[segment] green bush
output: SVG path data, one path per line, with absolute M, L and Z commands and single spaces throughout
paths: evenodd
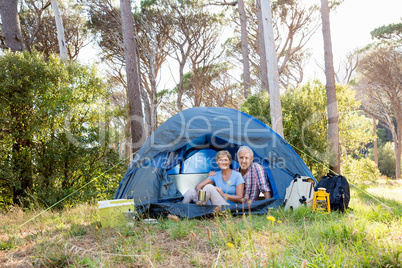
M 281 95 L 281 100 L 283 119 L 284 136 L 286 140 L 295 150 L 300 156 L 312 172 L 314 176 L 319 177 L 328 172 L 328 163 L 331 157 L 327 139 L 327 102 L 325 85 L 318 81 L 312 81 L 293 90 L 289 90 Z M 339 124 L 339 136 L 341 151 L 351 155 L 357 154 L 367 144 L 373 141 L 374 137 L 371 130 L 372 121 L 365 116 L 360 110 L 360 102 L 356 100 L 354 91 L 349 88 L 345 85 L 336 85 L 338 100 Z M 263 122 L 269 125 L 270 119 L 270 109 L 269 96 L 264 93 L 260 95 L 250 96 L 242 105 L 241 110 L 257 118 Z
M 395 171 L 396 167 L 395 158 L 395 153 L 393 144 L 391 142 L 387 142 L 384 146 L 379 148 L 378 151 L 378 162 L 380 173 L 389 177 L 395 177 Z
M 350 181 L 354 183 L 358 182 L 369 181 L 373 181 L 379 178 L 381 174 L 377 168 L 375 162 L 368 158 L 364 158 L 356 159 L 348 155 L 343 161 L 341 165 L 341 174 L 344 176 Z
M 106 84 L 93 67 L 82 65 L 76 62 L 62 62 L 58 57 L 53 55 L 45 60 L 40 53 L 20 52 L 22 53 L 5 53 L 0 56 L 0 202 L 0 207 L 12 203 L 18 203 L 25 207 L 30 207 L 34 204 L 47 207 L 71 194 L 59 207 L 70 206 L 79 202 L 87 202 L 99 198 L 112 198 L 126 164 L 120 160 L 117 152 L 113 149 L 114 133 L 119 129 L 117 117 L 124 115 L 124 110 L 111 105 L 109 92 Z M 102 174 L 107 170 L 111 170 L 106 174 Z

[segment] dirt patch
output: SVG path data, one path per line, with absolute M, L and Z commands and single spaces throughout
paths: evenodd
M 33 252 L 32 248 L 32 244 L 21 247 L 15 251 L 0 251 L 0 267 L 17 267 L 33 267 L 32 262 L 32 257 L 31 257 Z

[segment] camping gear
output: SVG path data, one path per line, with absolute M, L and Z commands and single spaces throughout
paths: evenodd
M 340 175 L 327 174 L 327 176 L 323 176 L 319 182 L 316 188 L 325 188 L 327 193 L 329 193 L 330 201 L 330 206 L 332 211 L 338 210 L 343 213 L 348 207 L 350 199 L 350 189 L 349 184 L 347 180 L 344 176 Z
M 137 213 L 133 211 L 132 212 L 130 208 L 129 211 L 126 211 L 122 213 L 124 214 L 127 224 L 129 225 L 133 225 L 135 219 L 136 221 L 137 217 Z
M 229 208 L 232 214 L 240 214 L 244 211 L 255 213 L 267 213 L 267 207 L 277 207 L 282 203 L 286 188 L 293 179 L 295 174 L 301 174 L 313 178 L 311 172 L 302 160 L 286 141 L 265 124 L 250 115 L 230 108 L 214 107 L 197 107 L 182 111 L 170 118 L 155 130 L 135 155 L 129 167 L 123 177 L 115 195 L 115 199 L 126 198 L 134 199 L 138 211 L 142 211 L 153 217 L 172 215 L 191 218 L 208 215 L 213 215 L 215 206 L 198 206 L 194 204 L 179 204 L 186 189 L 193 188 L 206 177 L 209 171 L 218 169 L 215 159 L 217 151 L 228 150 L 233 158 L 232 168 L 238 167 L 236 153 L 239 147 L 243 145 L 249 146 L 254 152 L 254 161 L 262 165 L 267 172 L 273 198 L 266 200 L 259 200 L 250 205 L 234 204 L 221 209 Z
M 111 227 L 115 227 L 120 223 L 125 221 L 125 217 L 124 212 L 132 211 L 134 208 L 134 201 L 127 199 L 120 199 L 116 200 L 112 200 L 98 201 L 98 207 L 101 224 L 102 228 Z
M 202 190 L 200 190 L 198 194 L 198 201 L 203 202 L 206 200 L 206 191 Z
M 143 222 L 147 224 L 154 224 L 158 223 L 158 220 L 156 219 L 151 219 L 153 218 L 149 219 L 143 219 Z
M 323 212 L 328 213 L 331 211 L 330 200 L 330 194 L 326 192 L 326 189 L 324 188 L 318 188 L 316 192 L 314 194 L 313 204 L 312 209 L 315 210 Z
M 314 196 L 314 188 L 315 182 L 309 177 L 297 175 L 295 177 L 288 187 L 287 187 L 283 204 L 285 210 L 290 209 L 295 209 L 301 206 L 301 205 L 305 205 L 311 207 Z

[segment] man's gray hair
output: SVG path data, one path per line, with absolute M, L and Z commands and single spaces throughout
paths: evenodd
M 253 150 L 249 147 L 247 146 L 242 146 L 238 149 L 237 154 L 237 158 L 239 154 L 241 151 L 247 150 L 251 155 L 251 158 L 255 157 L 254 156 Z

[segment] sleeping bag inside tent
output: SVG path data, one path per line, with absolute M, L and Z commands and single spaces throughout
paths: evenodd
M 236 204 L 225 207 L 235 214 L 240 214 L 244 211 L 255 213 L 266 213 L 269 207 L 277 207 L 282 203 L 286 189 L 296 174 L 310 177 L 315 180 L 311 172 L 302 160 L 286 141 L 266 125 L 257 119 L 247 114 L 230 108 L 198 107 L 185 110 L 175 115 L 162 124 L 146 141 L 137 153 L 123 177 L 118 188 L 115 199 L 133 199 L 139 211 L 148 213 L 148 216 L 165 216 L 169 214 L 190 218 L 208 215 L 214 213 L 215 206 L 201 206 L 194 204 L 184 204 L 180 203 L 186 190 L 193 187 L 206 178 L 209 171 L 219 169 L 215 160 L 216 153 L 221 150 L 228 150 L 233 158 L 232 167 L 237 169 L 238 165 L 236 153 L 239 147 L 244 145 L 250 147 L 254 153 L 254 161 L 263 166 L 267 172 L 271 189 L 272 198 L 268 200 L 259 200 L 249 205 Z

